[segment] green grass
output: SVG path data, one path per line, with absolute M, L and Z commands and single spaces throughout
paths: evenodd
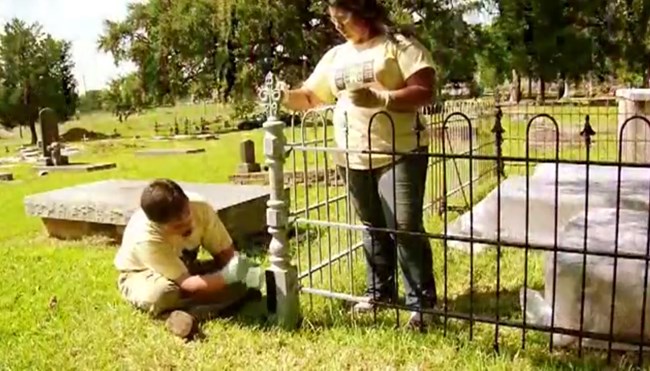
M 574 352 L 557 350 L 549 355 L 547 336 L 529 333 L 526 351 L 521 349 L 521 331 L 501 328 L 500 354 L 492 351 L 494 326 L 475 324 L 474 341 L 469 341 L 468 324 L 450 321 L 446 337 L 441 329 L 422 334 L 395 328 L 395 311 L 382 312 L 375 324 L 372 316 L 356 317 L 349 315 L 341 302 L 302 294 L 302 306 L 305 318 L 302 329 L 286 331 L 241 317 L 216 320 L 202 326 L 207 338 L 197 342 L 183 343 L 166 332 L 162 324 L 134 311 L 120 299 L 115 285 L 116 273 L 111 265 L 116 249 L 99 238 L 69 243 L 45 238 L 39 219 L 25 217 L 22 201 L 27 195 L 72 185 L 110 178 L 142 179 L 168 177 L 183 181 L 226 182 L 238 163 L 238 142 L 250 138 L 257 143 L 258 161 L 262 162 L 262 131 L 222 135 L 219 141 L 203 142 L 156 143 L 145 140 L 152 134 L 149 122 L 167 114 L 159 109 L 130 121 L 127 138 L 137 134 L 143 138 L 114 141 L 78 143 L 84 152 L 73 161 L 113 161 L 119 165 L 116 170 L 87 174 L 52 174 L 39 178 L 30 167 L 23 165 L 11 169 L 17 178 L 16 182 L 0 184 L 0 250 L 4 256 L 0 273 L 0 369 L 18 370 L 63 369 L 232 369 L 458 369 L 466 370 L 605 369 L 603 354 L 590 353 L 583 359 L 577 359 Z M 330 228 L 308 228 L 291 242 L 302 271 L 358 240 L 358 235 Z M 345 293 L 360 294 L 363 287 L 363 258 L 357 254 L 305 279 L 304 284 Z M 520 319 L 517 294 L 523 280 L 521 252 L 503 251 L 501 282 L 502 298 L 499 308 L 505 318 Z M 495 254 L 488 252 L 475 260 L 476 312 L 489 315 L 495 311 Z M 450 250 L 448 286 L 450 308 L 468 312 L 469 257 Z M 137 158 L 132 154 L 138 147 L 199 146 L 206 148 L 207 153 L 183 157 Z M 292 194 L 293 210 L 310 205 L 342 193 L 344 188 L 322 186 L 305 189 L 302 185 Z M 110 134 L 116 121 L 103 113 L 64 125 L 66 129 L 80 127 Z M 309 219 L 346 221 L 344 202 L 308 212 Z M 444 255 L 440 243 L 433 241 L 439 296 L 443 294 L 442 266 Z M 323 155 L 310 154 L 303 163 L 302 155 L 296 153 L 298 167 L 325 167 Z M 539 258 L 531 260 L 531 283 L 538 286 L 543 283 Z M 440 231 L 441 223 L 435 212 L 427 215 L 427 231 Z M 431 178 L 430 195 L 435 196 L 436 175 L 443 171 L 437 164 Z M 616 358 L 613 366 L 627 369 L 630 358 Z M 467 179 L 469 164 L 459 160 L 459 172 Z M 475 200 L 485 194 L 489 188 L 475 188 Z M 15 147 L 20 141 L 11 139 L 0 144 Z M 464 202 L 459 192 L 452 202 L 461 206 Z M 312 129 L 311 138 L 323 134 Z M 291 156 L 287 163 L 289 168 L 294 164 Z

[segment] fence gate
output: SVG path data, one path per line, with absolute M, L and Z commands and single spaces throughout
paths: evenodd
M 429 158 L 423 210 L 424 232 L 374 228 L 391 236 L 414 235 L 426 237 L 432 247 L 437 295 L 436 308 L 424 311 L 439 319 L 433 331 L 466 332 L 470 339 L 489 339 L 497 351 L 501 346 L 516 347 L 575 347 L 579 357 L 587 347 L 606 352 L 609 362 L 616 351 L 633 352 L 642 365 L 650 331 L 646 323 L 647 306 L 650 217 L 650 163 L 620 161 L 624 144 L 619 139 L 620 113 L 613 107 L 564 107 L 497 104 L 490 100 L 445 102 L 421 111 L 420 121 L 429 140 L 428 151 L 417 155 Z M 350 169 L 336 167 L 332 157 L 346 153 L 336 146 L 332 106 L 300 115 L 286 131 L 288 154 L 284 179 L 290 190 L 290 249 L 298 267 L 299 286 L 309 310 L 339 313 L 353 317 L 365 316 L 375 322 L 404 325 L 409 309 L 401 302 L 378 304 L 383 309 L 356 315 L 349 310 L 354 303 L 367 302 L 363 230 L 369 230 L 359 220 L 346 182 Z M 647 119 L 631 115 L 623 124 L 650 125 Z M 398 286 L 401 297 L 405 293 L 400 278 Z

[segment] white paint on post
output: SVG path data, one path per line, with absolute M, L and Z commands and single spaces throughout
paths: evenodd
M 288 246 L 287 230 L 288 220 L 288 204 L 286 197 L 284 178 L 284 170 L 286 138 L 284 134 L 285 123 L 278 118 L 280 100 L 283 96 L 274 74 L 268 73 L 259 95 L 266 110 L 267 118 L 263 126 L 265 131 L 264 144 L 264 152 L 269 171 L 269 178 L 271 190 L 269 200 L 267 204 L 267 218 L 268 230 L 272 237 L 269 250 L 271 265 L 267 271 L 267 285 L 269 297 L 270 311 L 278 325 L 289 328 L 297 327 L 300 321 L 300 311 L 297 268 L 292 264 Z

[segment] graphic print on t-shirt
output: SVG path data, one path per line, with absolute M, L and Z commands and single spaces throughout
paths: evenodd
M 336 88 L 340 91 L 348 89 L 353 89 L 372 82 L 375 80 L 374 71 L 374 59 L 362 62 L 350 64 L 336 69 L 334 73 L 335 84 Z

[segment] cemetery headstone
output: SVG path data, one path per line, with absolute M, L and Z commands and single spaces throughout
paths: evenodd
M 238 167 L 238 173 L 252 173 L 261 172 L 261 167 L 259 163 L 256 163 L 255 154 L 255 143 L 251 140 L 245 140 L 240 145 L 240 156 L 241 162 Z
M 58 120 L 55 111 L 50 108 L 44 108 L 39 112 L 40 130 L 40 139 L 38 143 L 38 147 L 41 155 L 41 161 L 37 161 L 36 168 L 39 174 L 51 171 L 86 172 L 110 169 L 117 167 L 115 163 L 101 163 L 97 164 L 81 163 L 71 164 L 67 156 L 63 155 L 63 144 L 59 135 Z M 84 141 L 86 137 L 84 133 Z
M 41 150 L 44 160 L 46 166 L 54 166 L 54 160 L 52 156 L 52 150 L 61 149 L 51 145 L 59 142 L 58 120 L 54 111 L 49 108 L 43 108 L 39 114 L 40 124 Z M 56 154 L 59 156 L 56 160 L 63 163 L 67 161 L 61 158 L 60 155 L 60 151 Z
M 650 89 L 619 89 L 616 93 L 618 100 L 618 136 L 623 141 L 618 144 L 622 146 L 622 162 L 644 163 L 650 161 L 650 128 L 644 120 L 638 119 L 628 120 L 632 117 L 639 117 L 650 118 Z
M 201 153 L 205 153 L 205 149 L 201 148 L 167 148 L 163 149 L 150 149 L 142 150 L 135 152 L 136 156 L 154 156 L 175 155 L 185 155 Z
M 139 207 L 139 200 L 142 190 L 148 184 L 149 180 L 128 180 L 113 179 L 91 183 L 78 185 L 31 195 L 24 198 L 25 211 L 27 215 L 40 218 L 51 237 L 63 239 L 78 239 L 83 237 L 103 235 L 119 241 L 130 217 Z M 269 199 L 269 189 L 265 186 L 252 186 L 208 183 L 195 183 L 179 182 L 180 186 L 187 192 L 199 194 L 207 200 L 222 219 L 223 223 L 235 241 L 245 241 L 253 236 L 266 233 L 266 204 Z M 289 198 L 289 189 L 285 188 L 287 195 Z

